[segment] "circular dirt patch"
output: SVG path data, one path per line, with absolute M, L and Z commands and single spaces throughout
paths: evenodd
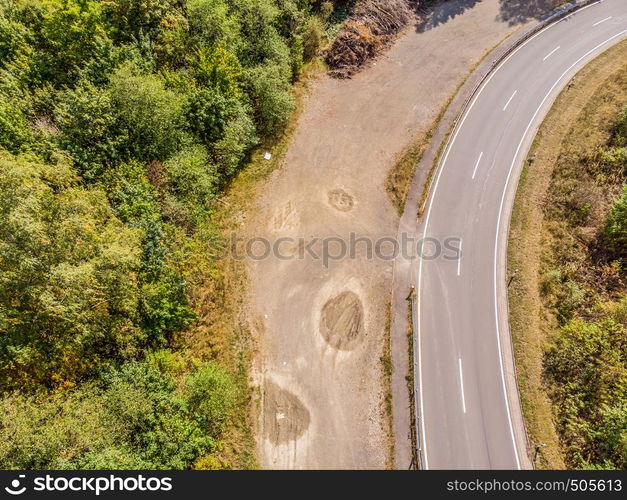
M 363 309 L 361 301 L 355 293 L 349 291 L 345 291 L 333 298 L 328 300 L 322 309 L 320 329 L 322 335 L 329 344 L 337 349 L 344 350 L 352 350 L 363 340 Z
M 274 444 L 283 444 L 295 440 L 303 434 L 308 428 L 310 424 L 310 416 L 309 412 L 295 395 L 272 382 L 266 380 L 263 406 L 264 426 L 264 435 Z
M 328 194 L 329 204 L 335 208 L 340 211 L 346 212 L 350 211 L 353 207 L 354 203 L 353 197 L 351 196 L 343 190 L 338 188 L 338 189 L 331 190 Z

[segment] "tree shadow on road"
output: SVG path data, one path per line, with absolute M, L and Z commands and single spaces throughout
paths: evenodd
M 425 2 L 420 2 L 416 10 L 420 17 L 416 27 L 417 32 L 424 32 L 443 24 L 473 8 L 480 0 L 432 0 Z M 499 12 L 497 20 L 508 23 L 512 26 L 526 23 L 534 19 L 543 19 L 565 0 L 499 0 Z
M 500 9 L 499 20 L 507 22 L 511 25 L 523 24 L 534 19 L 541 19 L 545 17 L 556 8 L 559 4 L 564 3 L 563 0 L 500 0 Z
M 421 20 L 417 23 L 416 30 L 419 32 L 427 31 L 440 25 L 445 23 L 459 15 L 463 14 L 467 10 L 472 8 L 481 0 L 433 0 L 429 2 L 424 2 L 428 5 L 418 7 L 417 10 Z

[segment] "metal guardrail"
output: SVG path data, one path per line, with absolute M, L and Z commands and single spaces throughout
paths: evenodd
M 460 111 L 453 121 L 444 146 L 439 157 L 436 171 L 431 178 L 427 192 L 430 193 L 433 181 L 437 176 L 437 172 L 441 167 L 441 159 L 450 146 L 454 131 L 458 125 L 478 91 L 493 71 L 519 47 L 538 33 L 563 18 L 586 6 L 602 2 L 604 0 L 579 0 L 560 7 L 516 40 L 491 63 L 490 67 L 486 70 L 465 100 Z M 415 300 L 415 294 L 411 296 L 412 318 L 412 335 L 413 357 L 414 374 L 413 387 L 410 393 L 410 400 L 413 415 L 412 424 L 415 428 L 411 430 L 412 441 L 415 443 L 417 456 L 418 468 L 423 469 L 422 436 L 420 430 L 420 415 L 419 398 L 416 398 L 416 373 L 419 377 L 419 368 L 415 362 L 416 348 L 416 337 L 414 328 L 418 321 Z M 420 213 L 424 213 L 424 209 L 430 197 L 426 196 L 420 208 Z M 529 449 L 529 442 L 525 427 L 525 439 L 527 443 L 526 449 Z M 415 456 L 413 462 L 417 462 Z
M 416 337 L 413 333 L 412 338 L 414 358 L 411 362 L 414 364 L 413 373 L 413 384 L 414 384 L 412 397 L 410 399 L 413 405 L 413 411 L 415 420 L 415 424 L 413 434 L 417 449 L 415 454 L 416 458 L 416 467 L 422 470 L 424 469 L 423 454 L 423 437 L 419 427 L 421 416 L 419 404 L 420 400 L 416 398 L 416 380 L 418 364 L 414 362 L 416 350 Z M 415 293 L 413 293 L 411 299 L 412 315 L 412 334 L 414 326 L 417 325 L 418 317 L 416 303 L 417 298 Z
M 418 412 L 418 404 L 416 400 L 416 390 L 415 390 L 417 366 L 415 362 L 416 356 L 416 337 L 414 333 L 414 327 L 417 323 L 417 313 L 415 288 L 412 286 L 411 292 L 408 298 L 411 315 L 411 336 L 412 358 L 410 362 L 412 376 L 409 378 L 407 388 L 409 393 L 410 411 L 410 436 L 412 448 L 412 460 L 409 469 L 423 469 L 422 457 L 423 459 L 422 448 L 421 434 L 418 430 L 419 415 Z

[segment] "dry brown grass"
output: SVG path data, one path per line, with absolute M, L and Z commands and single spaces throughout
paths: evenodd
M 419 136 L 399 154 L 397 159 L 388 172 L 385 186 L 390 200 L 400 217 L 403 214 L 407 197 L 416 169 L 429 145 L 433 139 L 448 109 L 468 80 L 489 55 L 501 44 L 511 37 L 514 32 L 510 32 L 499 42 L 485 51 L 482 55 L 467 71 L 441 108 L 438 114 L 427 131 Z M 431 183 L 447 140 L 453 129 L 454 123 L 452 119 L 429 167 L 429 171 L 425 180 L 418 205 L 418 218 L 422 215 L 421 210 L 429 194 Z
M 627 89 L 624 84 L 627 73 L 627 42 L 622 42 L 601 55 L 578 73 L 571 83 L 560 95 L 540 128 L 529 154 L 520 181 L 512 216 L 509 241 L 509 273 L 516 273 L 509 290 L 510 318 L 515 353 L 520 394 L 530 443 L 532 447 L 541 443 L 545 445 L 536 464 L 537 468 L 564 468 L 564 458 L 554 423 L 554 414 L 543 378 L 543 357 L 551 334 L 557 326 L 554 315 L 544 304 L 540 292 L 540 281 L 550 255 L 551 237 L 544 219 L 544 208 L 555 169 L 559 167 L 560 160 L 583 151 L 594 151 L 606 140 L 603 123 L 615 116 L 627 97 Z
M 385 426 L 384 431 L 388 445 L 388 455 L 386 463 L 386 469 L 391 470 L 395 470 L 394 455 L 395 457 L 394 449 L 395 443 L 392 428 L 393 409 L 392 408 L 392 387 L 391 389 L 393 368 L 391 353 L 391 322 L 392 316 L 391 301 L 386 306 L 386 312 L 385 336 L 383 350 L 380 360 L 381 364 L 383 379 L 384 379 L 383 388 L 385 396 L 382 401 L 383 421 Z
M 405 149 L 399 156 L 399 158 L 389 172 L 386 179 L 386 191 L 391 202 L 395 208 L 399 216 L 402 215 L 404 208 L 408 192 L 412 182 L 417 165 L 419 164 L 432 136 L 432 132 L 438 125 L 439 117 L 433 126 L 427 134 L 422 135 Z

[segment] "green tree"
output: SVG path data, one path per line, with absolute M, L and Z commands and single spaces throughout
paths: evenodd
M 284 70 L 277 64 L 256 67 L 247 71 L 247 88 L 252 100 L 260 130 L 266 135 L 274 135 L 279 133 L 286 125 L 295 107 L 295 102 L 291 92 L 289 81 L 286 77 Z
M 0 466 L 4 469 L 66 469 L 79 464 L 84 465 L 82 458 L 86 455 L 92 457 L 100 454 L 123 436 L 121 427 L 115 419 L 111 419 L 97 388 L 92 385 L 87 385 L 78 390 L 24 395 L 12 393 L 0 398 Z M 101 460 L 105 463 L 109 461 L 104 455 Z M 122 462 L 121 457 L 117 457 L 116 463 Z
M 115 131 L 118 119 L 110 93 L 105 89 L 98 88 L 88 82 L 60 94 L 58 102 L 54 111 L 55 122 L 61 132 L 58 145 L 68 151 L 79 167 L 79 172 L 88 180 L 96 180 L 102 175 L 107 166 L 121 160 L 123 146 L 126 138 Z
M 78 379 L 93 368 L 102 357 L 133 357 L 144 340 L 136 325 L 140 296 L 137 274 L 140 267 L 140 241 L 138 232 L 125 226 L 114 215 L 103 192 L 80 188 L 64 160 L 53 166 L 43 165 L 25 157 L 15 157 L 3 152 L 0 156 L 0 333 L 0 371 L 3 388 L 10 388 L 38 383 L 57 384 Z
M 55 111 L 55 121 L 62 133 L 59 144 L 69 151 L 79 166 L 83 175 L 90 180 L 97 180 L 106 169 L 118 163 L 131 160 L 150 161 L 166 159 L 188 140 L 184 130 L 184 113 L 185 97 L 165 88 L 163 81 L 158 76 L 137 74 L 133 66 L 127 63 L 111 75 L 109 87 L 98 88 L 89 83 L 83 83 L 75 88 L 62 93 Z
M 112 46 L 105 29 L 101 2 L 89 0 L 41 0 L 36 3 L 38 10 L 35 43 L 35 67 L 40 81 L 51 81 L 58 85 L 73 84 L 77 79 L 81 70 L 88 61 L 99 58 L 111 50 Z
M 235 388 L 233 381 L 223 368 L 213 363 L 206 363 L 186 378 L 183 393 L 187 403 L 188 411 L 192 412 L 202 429 L 213 436 L 218 436 L 224 431 L 236 407 Z
M 175 9 L 176 0 L 103 0 L 102 3 L 104 12 L 112 29 L 113 34 L 116 40 L 120 42 L 126 42 L 139 39 L 144 34 L 154 37 L 158 32 L 161 26 L 163 19 Z
M 235 404 L 234 385 L 229 375 L 212 363 L 201 363 L 186 376 L 170 372 L 168 363 L 174 356 L 170 351 L 161 351 L 143 361 L 134 361 L 106 371 L 100 383 L 88 383 L 77 389 L 58 391 L 43 391 L 30 395 L 12 393 L 0 398 L 0 468 L 12 469 L 187 469 L 200 457 L 205 457 L 218 449 L 222 433 L 232 417 Z
M 240 102 L 234 97 L 229 98 L 224 96 L 221 92 L 212 88 L 199 88 L 190 97 L 187 114 L 188 114 L 188 122 L 195 134 L 206 144 L 212 144 L 223 138 L 229 121 L 236 116 L 241 106 Z
M 206 222 L 211 210 L 211 207 L 218 190 L 219 181 L 217 169 L 210 160 L 206 148 L 200 145 L 196 145 L 182 150 L 165 162 L 164 167 L 168 176 L 168 194 L 164 209 L 174 221 L 189 228 L 194 228 Z
M 224 44 L 220 44 L 216 47 L 210 48 L 203 46 L 198 47 L 190 60 L 196 80 L 203 86 L 209 86 L 216 91 L 228 98 L 235 98 L 240 97 L 240 92 L 239 88 L 242 71 L 241 66 L 236 56 L 229 51 Z
M 192 38 L 195 42 L 204 46 L 215 46 L 218 42 L 222 41 L 226 42 L 227 46 L 234 46 L 237 42 L 239 27 L 237 19 L 232 15 L 226 0 L 187 0 L 185 4 L 189 20 L 189 24 Z
M 111 102 L 117 116 L 116 131 L 123 140 L 123 158 L 147 161 L 165 159 L 177 150 L 187 137 L 183 134 L 185 97 L 171 90 L 166 89 L 162 80 L 157 76 L 136 74 L 131 66 L 125 65 L 112 75 L 109 89 Z
M 22 147 L 28 144 L 31 139 L 31 132 L 28 126 L 26 117 L 19 105 L 15 100 L 0 100 L 0 146 L 14 153 L 19 152 Z

